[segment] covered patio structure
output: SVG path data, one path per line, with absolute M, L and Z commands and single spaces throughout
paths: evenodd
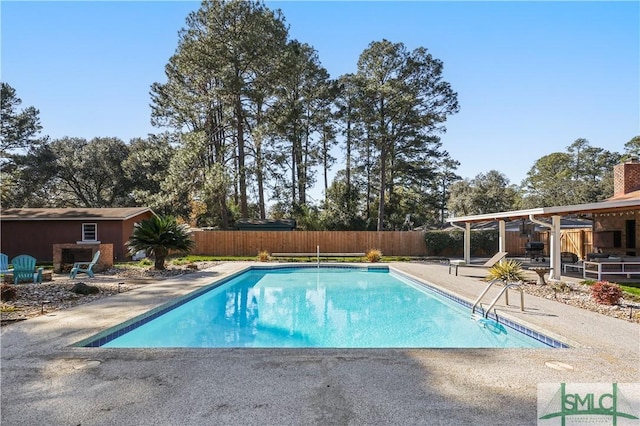
M 498 221 L 499 239 L 498 251 L 506 251 L 506 221 L 527 219 L 536 224 L 548 229 L 550 234 L 549 249 L 550 268 L 549 279 L 559 281 L 561 276 L 560 222 L 562 217 L 574 215 L 597 217 L 604 215 L 626 214 L 631 211 L 635 214 L 640 210 L 640 198 L 615 200 L 592 203 L 565 206 L 545 207 L 530 209 L 448 218 L 447 220 L 451 225 L 464 230 L 464 259 L 465 263 L 471 263 L 471 224 Z M 640 234 L 634 231 L 634 241 Z

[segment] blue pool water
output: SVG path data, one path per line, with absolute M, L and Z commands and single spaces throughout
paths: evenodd
M 436 293 L 425 286 L 386 269 L 297 267 L 289 268 L 250 270 L 170 310 L 147 322 L 139 321 L 122 332 L 113 332 L 100 342 L 89 345 L 117 348 L 182 347 L 299 347 L 332 348 L 461 348 L 550 347 L 545 344 L 511 328 L 490 320 L 471 320 L 470 309 Z

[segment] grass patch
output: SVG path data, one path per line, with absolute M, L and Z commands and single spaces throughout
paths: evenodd
M 187 255 L 172 258 L 168 258 L 166 262 L 167 266 L 181 266 L 196 262 L 207 262 L 256 261 L 256 256 L 221 256 L 199 255 Z M 149 268 L 155 263 L 149 258 L 145 258 L 138 261 L 115 262 L 114 266 L 120 268 Z M 358 263 L 367 262 L 366 257 L 321 257 L 321 263 L 333 262 L 342 263 Z M 305 262 L 316 261 L 316 256 L 310 257 L 279 257 L 274 261 L 283 262 Z M 416 259 L 408 256 L 382 256 L 380 262 L 408 262 Z
M 620 287 L 624 293 L 626 293 L 632 296 L 628 298 L 630 298 L 636 301 L 640 301 L 640 284 L 621 284 Z
M 219 261 L 255 261 L 256 256 L 218 256 L 196 255 L 189 255 L 185 256 L 177 257 L 169 260 L 171 264 L 180 265 L 196 262 Z

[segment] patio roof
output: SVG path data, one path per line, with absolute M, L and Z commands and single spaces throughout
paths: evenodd
M 465 223 L 484 222 L 500 220 L 510 220 L 528 218 L 532 215 L 539 218 L 542 217 L 563 216 L 575 214 L 596 214 L 632 210 L 640 208 L 640 197 L 634 199 L 614 200 L 592 203 L 563 206 L 545 207 L 530 209 L 474 215 L 455 217 L 446 219 L 447 222 L 453 223 L 460 222 Z
M 546 207 L 530 209 L 450 218 L 446 220 L 454 226 L 462 228 L 461 224 L 465 224 L 464 241 L 464 261 L 470 263 L 470 238 L 471 224 L 480 222 L 499 221 L 499 251 L 504 251 L 505 232 L 506 228 L 505 222 L 512 220 L 528 219 L 550 229 L 550 273 L 549 278 L 553 280 L 559 280 L 561 273 L 560 242 L 560 220 L 562 216 L 579 214 L 580 215 L 607 214 L 640 209 L 640 196 L 630 199 L 611 199 L 602 202 L 563 206 Z M 550 218 L 551 222 L 540 221 L 541 218 Z

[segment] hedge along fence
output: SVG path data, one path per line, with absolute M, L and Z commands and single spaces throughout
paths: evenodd
M 319 245 L 321 253 L 364 253 L 371 249 L 377 249 L 387 256 L 411 256 L 416 257 L 428 255 L 423 232 L 413 231 L 253 231 L 193 230 L 192 237 L 196 246 L 192 253 L 198 255 L 225 256 L 255 256 L 261 251 L 266 251 L 270 253 L 315 253 Z
M 431 256 L 462 256 L 464 249 L 464 232 L 460 231 L 430 231 L 425 233 L 425 241 L 427 248 L 427 254 Z M 498 251 L 498 244 L 499 234 L 497 230 L 486 230 L 484 231 L 475 231 L 471 232 L 471 251 L 472 255 L 481 256 L 492 255 Z

